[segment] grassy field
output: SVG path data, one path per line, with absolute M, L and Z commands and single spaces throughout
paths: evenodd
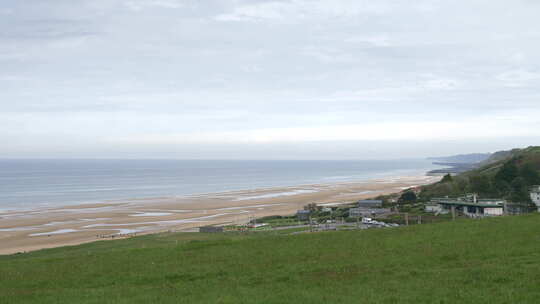
M 540 299 L 540 215 L 459 221 L 397 228 L 288 235 L 263 232 L 246 235 L 236 234 L 161 234 L 114 241 L 103 241 L 78 246 L 44 250 L 31 253 L 0 257 L 0 303 L 538 303 Z

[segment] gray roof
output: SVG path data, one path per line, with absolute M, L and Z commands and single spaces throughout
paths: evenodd
M 450 201 L 441 201 L 437 203 L 440 204 L 463 206 L 471 206 L 489 208 L 503 208 L 503 205 L 498 204 L 478 203 L 469 202 L 463 201 L 452 201 L 448 200 Z

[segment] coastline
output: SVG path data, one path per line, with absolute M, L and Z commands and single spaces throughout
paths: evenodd
M 383 194 L 395 193 L 409 187 L 432 183 L 439 180 L 439 176 L 416 176 L 388 177 L 356 182 L 345 182 L 312 184 L 286 187 L 273 187 L 191 195 L 187 196 L 169 197 L 137 198 L 106 201 L 99 203 L 20 210 L 0 211 L 0 255 L 90 242 L 127 236 L 172 231 L 192 231 L 197 227 L 208 225 L 241 224 L 248 222 L 250 218 L 274 215 L 291 215 L 308 203 L 329 204 L 342 204 Z

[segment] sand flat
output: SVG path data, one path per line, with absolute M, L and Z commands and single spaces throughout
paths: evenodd
M 437 181 L 441 177 L 423 176 L 413 176 L 356 182 L 306 185 L 290 187 L 280 187 L 218 193 L 211 193 L 180 197 L 139 198 L 135 199 L 108 201 L 101 204 L 82 205 L 11 212 L 3 213 L 0 222 L 0 254 L 6 254 L 82 243 L 105 239 L 113 239 L 128 234 L 143 234 L 167 231 L 187 231 L 197 227 L 213 224 L 242 224 L 248 222 L 250 218 L 272 215 L 291 215 L 308 203 L 332 205 L 352 202 L 356 200 L 396 192 L 411 186 L 431 183 Z

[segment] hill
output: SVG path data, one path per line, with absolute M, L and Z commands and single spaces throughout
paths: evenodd
M 488 159 L 481 162 L 477 168 L 471 170 L 452 177 L 448 176 L 444 178 L 441 182 L 423 187 L 421 192 L 420 199 L 426 201 L 433 197 L 450 196 L 458 196 L 468 192 L 474 192 L 479 194 L 484 197 L 501 197 L 517 203 L 530 204 L 530 198 L 528 192 L 529 187 L 533 185 L 540 184 L 540 147 L 530 147 L 523 149 L 518 149 L 497 152 L 492 155 Z
M 540 295 L 540 244 L 537 240 L 540 227 L 540 215 L 517 216 L 419 225 L 399 228 L 283 235 L 255 233 L 249 235 L 184 233 L 151 235 L 122 240 L 98 242 L 76 246 L 44 250 L 31 253 L 0 257 L 0 293 L 4 303 L 399 303 L 536 303 Z
M 460 163 L 469 164 L 478 163 L 486 160 L 490 158 L 492 155 L 491 153 L 474 153 L 470 154 L 463 154 L 450 156 L 440 157 L 431 157 L 427 159 L 433 160 L 438 162 L 453 163 Z
M 489 159 L 493 155 L 490 153 L 476 153 L 472 154 L 465 154 L 443 157 L 437 157 L 427 158 L 433 161 L 433 164 L 444 166 L 447 168 L 442 168 L 433 170 L 428 173 L 431 174 L 444 174 L 448 173 L 455 174 L 462 173 L 476 168 Z

